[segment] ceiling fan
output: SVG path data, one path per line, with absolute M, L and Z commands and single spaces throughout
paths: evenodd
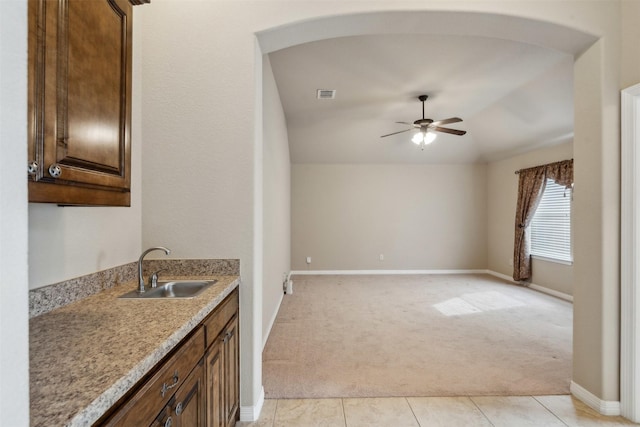
M 441 132 L 461 136 L 466 134 L 466 131 L 442 127 L 440 126 L 443 125 L 460 122 L 463 120 L 457 117 L 456 117 L 435 121 L 425 118 L 424 111 L 424 103 L 427 99 L 429 95 L 421 95 L 417 98 L 422 102 L 422 119 L 417 120 L 412 123 L 404 122 L 395 122 L 395 123 L 413 126 L 411 128 L 380 136 L 382 138 L 409 131 L 413 129 L 419 129 L 412 139 L 413 142 L 420 146 L 422 150 L 424 150 L 424 146 L 429 144 L 435 140 L 436 135 L 433 131 Z

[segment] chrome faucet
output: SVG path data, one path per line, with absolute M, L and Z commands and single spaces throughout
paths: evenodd
M 171 253 L 170 249 L 164 247 L 158 246 L 160 247 L 153 247 L 146 250 L 142 253 L 138 261 L 138 288 L 137 292 L 140 294 L 145 292 L 145 285 L 143 277 L 142 269 L 142 265 L 145 255 L 152 251 L 161 250 L 165 252 L 167 256 Z

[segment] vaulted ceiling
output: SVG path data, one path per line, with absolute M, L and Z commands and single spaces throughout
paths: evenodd
M 499 39 L 479 37 L 402 34 L 342 37 L 298 45 L 271 53 L 270 60 L 287 120 L 292 163 L 481 163 L 496 160 L 543 146 L 573 140 L 573 57 L 565 53 L 528 44 Z M 412 122 L 422 116 L 421 104 L 416 97 L 422 94 L 430 95 L 425 104 L 425 117 L 437 120 L 456 116 L 462 118 L 462 122 L 446 126 L 468 131 L 464 137 L 439 133 L 437 139 L 422 151 L 410 141 L 413 131 L 384 138 L 379 136 L 409 128 L 396 121 Z M 336 89 L 336 98 L 331 100 L 315 98 L 317 89 Z

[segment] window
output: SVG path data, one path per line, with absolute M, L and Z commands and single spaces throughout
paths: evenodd
M 546 187 L 539 205 L 530 224 L 531 242 L 531 254 L 538 257 L 568 263 L 572 263 L 571 236 L 571 190 L 557 184 L 552 179 L 547 179 Z

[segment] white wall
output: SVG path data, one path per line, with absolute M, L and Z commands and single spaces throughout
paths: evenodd
M 636 24 L 640 18 L 640 3 L 636 0 L 623 0 L 621 3 L 621 16 L 622 50 L 621 59 L 622 63 L 621 70 L 621 77 L 620 90 L 632 86 L 640 81 L 640 53 L 638 46 L 640 43 L 640 26 Z
M 141 223 L 142 219 L 141 198 L 142 187 L 141 154 L 142 150 L 141 113 L 140 107 L 142 90 L 141 71 L 141 32 L 139 26 L 134 25 L 133 31 L 132 143 L 131 207 L 60 207 L 54 204 L 30 203 L 28 211 L 29 217 L 29 288 L 33 289 L 124 264 L 137 260 L 141 252 Z M 139 10 L 137 6 L 134 10 L 134 20 Z
M 27 86 L 27 1 L 1 1 L 0 6 L 0 148 L 1 154 L 0 159 L 0 419 L 5 426 L 25 426 L 29 425 L 28 338 L 28 287 L 27 264 L 27 182 L 26 178 L 27 152 L 27 104 L 26 100 Z
M 143 47 L 152 51 L 154 59 L 147 64 L 142 96 L 150 110 L 143 117 L 144 144 L 151 144 L 149 162 L 152 167 L 144 176 L 145 196 L 145 244 L 170 235 L 182 254 L 238 256 L 245 266 L 253 264 L 253 207 L 254 139 L 260 139 L 262 124 L 256 129 L 251 122 L 262 113 L 262 102 L 255 102 L 262 57 L 256 54 L 255 33 L 297 22 L 311 23 L 319 17 L 342 15 L 346 20 L 334 26 L 320 21 L 313 31 L 283 33 L 290 43 L 299 43 L 304 36 L 315 40 L 323 34 L 345 35 L 370 32 L 377 21 L 378 32 L 429 30 L 434 27 L 390 25 L 390 21 L 373 16 L 368 27 L 350 25 L 348 13 L 408 10 L 442 10 L 470 12 L 464 25 L 438 26 L 437 31 L 483 33 L 523 40 L 532 36 L 545 45 L 552 42 L 546 33 L 536 32 L 533 28 L 509 25 L 480 27 L 471 25 L 476 12 L 536 19 L 581 30 L 605 39 L 577 58 L 575 83 L 576 129 L 574 157 L 581 170 L 576 170 L 576 191 L 574 199 L 582 212 L 576 219 L 576 234 L 584 234 L 582 252 L 576 253 L 575 276 L 582 289 L 574 292 L 575 325 L 574 380 L 601 399 L 618 400 L 618 338 L 619 258 L 617 249 L 619 206 L 618 128 L 620 73 L 626 82 L 639 80 L 637 65 L 620 62 L 620 19 L 628 24 L 622 38 L 629 47 L 638 41 L 628 27 L 639 19 L 631 6 L 624 6 L 621 19 L 618 1 L 591 2 L 530 0 L 504 2 L 451 0 L 446 2 L 387 1 L 321 2 L 294 1 L 274 2 L 155 0 L 135 11 L 137 25 L 141 14 L 147 15 Z M 3 83 L 8 69 L 19 76 L 20 70 L 10 60 L 26 38 L 26 21 L 22 15 L 26 2 L 2 2 L 2 61 Z M 253 366 L 260 355 L 251 327 L 241 332 L 243 366 L 242 405 L 252 405 L 258 401 L 260 376 Z M 12 317 L 12 328 L 25 342 L 27 305 L 23 304 L 24 316 L 14 315 L 21 305 L 21 284 L 27 272 L 19 258 L 15 264 L 3 257 L 2 266 L 16 273 L 16 295 L 1 299 L 2 313 Z M 11 405 L 14 414 L 21 411 L 19 391 L 27 388 L 26 356 L 18 347 L 8 361 L 17 361 L 11 399 L 3 399 L 3 405 Z M 3 177 L 2 186 L 15 183 L 16 192 L 2 193 L 2 208 L 21 209 L 26 203 L 26 194 L 13 174 L 10 182 Z M 17 144 L 10 147 L 2 139 L 2 164 L 22 169 L 26 157 Z M 243 277 L 245 315 L 241 323 L 253 322 L 251 311 L 261 312 L 251 300 L 256 291 L 252 278 Z M 15 97 L 2 97 L 3 111 L 26 105 L 25 92 L 17 86 L 12 87 Z M 20 228 L 20 212 L 16 213 L 12 251 L 20 252 L 20 245 L 27 240 L 27 231 Z M 12 121 L 11 137 L 19 136 L 26 128 L 26 120 Z M 167 184 L 163 171 L 179 169 L 178 182 Z M 180 194 L 196 187 L 198 196 L 186 199 Z M 595 176 L 596 191 L 585 190 L 592 181 L 587 175 Z M 201 229 L 209 243 L 192 237 Z M 184 240 L 173 229 L 184 229 Z M 189 209 L 179 207 L 183 201 L 189 201 Z M 8 8 L 21 16 L 4 13 Z M 637 57 L 637 48 L 627 50 Z M 248 369 L 246 360 L 251 358 L 252 367 Z M 15 49 L 7 53 L 8 44 Z M 421 19 L 419 12 L 411 15 Z
M 428 269 L 486 269 L 486 193 L 484 165 L 324 165 L 296 164 L 292 167 L 292 270 L 405 270 Z M 306 265 L 306 256 L 312 257 L 312 264 Z M 384 260 L 378 259 L 382 253 Z
M 489 163 L 487 171 L 488 201 L 488 220 L 487 224 L 488 236 L 488 269 L 511 277 L 513 273 L 512 261 L 513 257 L 514 233 L 518 186 L 518 177 L 514 172 L 521 169 L 573 158 L 573 142 L 566 142 L 560 145 L 540 149 L 499 161 Z M 573 295 L 573 266 L 534 259 L 532 266 L 532 283 L 571 295 Z
M 574 151 L 576 162 L 576 235 L 582 236 L 575 254 L 575 274 L 581 290 L 574 292 L 576 314 L 574 380 L 597 396 L 606 400 L 618 400 L 617 341 L 619 312 L 616 301 L 619 296 L 618 264 L 619 170 L 618 159 L 620 36 L 619 2 L 595 1 L 590 2 L 529 0 L 503 2 L 454 0 L 445 2 L 377 1 L 322 2 L 298 1 L 274 2 L 157 0 L 143 8 L 144 46 L 143 129 L 145 140 L 144 165 L 143 242 L 147 245 L 158 240 L 175 249 L 175 256 L 236 257 L 241 259 L 243 282 L 241 293 L 243 307 L 241 341 L 243 347 L 241 405 L 254 405 L 260 398 L 259 347 L 257 336 L 261 335 L 261 276 L 254 277 L 254 240 L 262 242 L 254 218 L 263 208 L 256 188 L 259 150 L 253 145 L 262 140 L 262 124 L 255 121 L 262 113 L 261 88 L 262 56 L 256 54 L 256 33 L 273 28 L 278 34 L 267 46 L 261 36 L 262 53 L 307 40 L 343 35 L 415 31 L 478 34 L 535 42 L 560 49 L 570 49 L 570 37 L 555 39 L 532 20 L 526 25 L 508 25 L 507 16 L 537 19 L 542 22 L 566 25 L 603 39 L 577 59 L 575 80 L 576 132 Z M 465 13 L 463 22 L 438 22 L 436 26 L 406 25 L 407 20 L 416 23 L 426 17 L 418 11 L 444 10 Z M 411 10 L 404 18 L 398 12 L 391 21 L 368 12 Z M 504 25 L 488 25 L 479 11 L 505 20 Z M 285 27 L 303 21 L 308 29 Z M 319 17 L 341 16 L 337 20 L 317 21 Z M 362 13 L 354 26 L 350 14 Z
M 264 232 L 263 251 L 263 297 L 262 342 L 265 343 L 283 297 L 283 275 L 290 273 L 291 243 L 291 208 L 290 161 L 286 121 L 268 56 L 263 57 L 263 109 L 264 113 L 263 126 L 263 228 Z

